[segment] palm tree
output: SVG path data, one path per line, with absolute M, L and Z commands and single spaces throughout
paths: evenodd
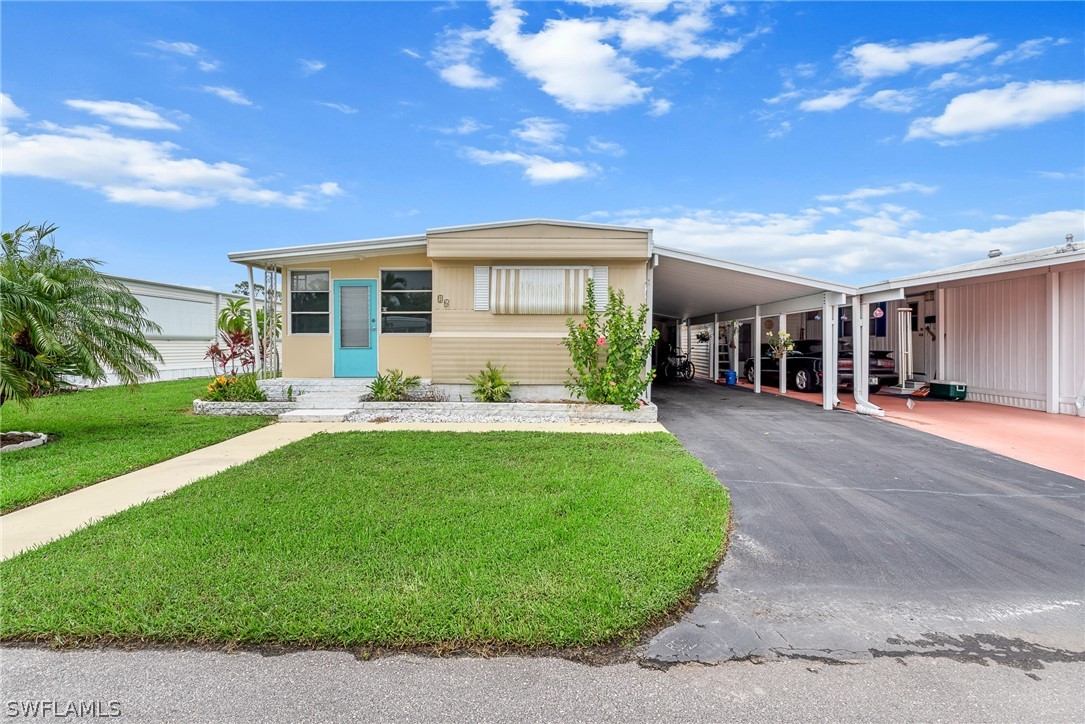
M 123 284 L 100 273 L 96 268 L 102 262 L 92 259 L 66 259 L 50 239 L 57 227 L 46 223 L 36 227 L 27 224 L 1 235 L 3 257 L 0 261 L 0 309 L 2 313 L 0 341 L 0 406 L 11 399 L 27 406 L 35 392 L 63 386 L 63 377 L 81 377 L 101 383 L 111 371 L 127 385 L 134 385 L 142 378 L 158 376 L 154 362 L 162 361 L 158 351 L 145 339 L 145 332 L 160 331 L 158 326 L 144 318 L 145 310 Z

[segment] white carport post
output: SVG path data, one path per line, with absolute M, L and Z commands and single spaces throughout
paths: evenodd
M 779 392 L 782 396 L 787 394 L 787 352 L 783 351 L 778 362 Z M 777 334 L 781 335 L 786 332 L 787 326 L 787 314 L 780 314 L 778 317 L 778 323 Z
M 253 265 L 247 264 L 248 273 L 250 317 L 252 333 L 252 339 L 254 358 L 254 372 L 258 377 L 262 367 L 261 340 L 261 331 L 258 324 L 255 299 L 254 278 Z
M 753 318 L 751 348 L 754 361 L 754 393 L 761 394 L 761 381 L 762 363 L 760 345 L 762 321 L 760 310 L 760 305 L 755 305 Z
M 869 401 L 869 334 L 868 329 L 869 303 L 865 302 L 861 295 L 855 295 L 852 299 L 852 311 L 853 315 L 852 328 L 853 380 L 853 391 L 857 413 L 875 416 L 884 416 L 884 411 Z
M 830 304 L 829 295 L 825 294 L 823 298 L 822 311 L 822 359 L 823 369 L 822 385 L 823 391 L 823 409 L 832 410 L 838 402 L 837 397 L 837 353 L 838 339 L 836 319 L 836 305 Z
M 1058 414 L 1060 410 L 1059 398 L 1061 370 L 1060 365 L 1060 297 L 1060 272 L 1049 271 L 1047 275 L 1047 288 L 1049 297 L 1048 334 L 1048 359 L 1046 401 L 1046 412 Z
M 692 340 L 691 329 L 692 325 L 688 318 L 683 321 L 686 329 L 685 349 L 684 350 L 689 361 L 692 362 Z
M 946 359 L 947 321 L 945 302 L 945 288 L 939 287 L 936 291 L 936 329 L 938 330 L 936 343 L 937 363 L 937 379 L 948 379 L 946 369 Z M 898 386 L 903 384 L 903 380 L 898 380 Z
M 733 324 L 729 321 L 730 339 L 730 344 L 733 345 L 728 351 L 730 369 L 738 375 L 740 372 L 738 356 L 740 347 L 741 327 L 740 321 L 735 320 Z
M 719 381 L 719 338 L 718 331 L 719 325 L 718 314 L 713 314 L 713 325 L 710 340 L 710 357 L 709 361 L 710 367 L 710 375 L 713 382 Z

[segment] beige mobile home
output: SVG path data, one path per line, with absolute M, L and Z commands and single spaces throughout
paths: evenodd
M 597 288 L 621 289 L 632 306 L 648 303 L 647 287 L 651 245 L 650 230 L 538 219 L 428 230 L 424 235 L 321 244 L 230 254 L 231 260 L 253 266 L 280 270 L 284 305 L 282 372 L 285 379 L 369 378 L 392 367 L 444 386 L 464 384 L 488 362 L 507 366 L 508 377 L 522 386 L 541 388 L 563 385 L 570 359 L 561 342 L 566 333 L 565 319 L 582 313 L 587 281 L 593 279 Z

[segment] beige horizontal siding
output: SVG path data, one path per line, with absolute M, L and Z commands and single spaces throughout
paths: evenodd
M 434 259 L 463 258 L 480 258 L 518 260 L 528 259 L 547 260 L 573 257 L 583 260 L 586 251 L 598 259 L 648 259 L 648 232 L 584 228 L 539 224 L 530 225 L 427 234 L 428 254 Z
M 506 378 L 513 382 L 523 384 L 561 384 L 568 378 L 566 370 L 572 364 L 568 354 L 561 342 L 561 335 L 546 337 L 517 337 L 443 336 L 435 334 L 431 337 L 432 375 L 434 382 L 449 384 L 466 384 L 468 375 L 477 374 L 489 361 L 498 367 L 507 366 Z

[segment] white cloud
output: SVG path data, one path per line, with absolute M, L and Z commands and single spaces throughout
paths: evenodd
M 626 155 L 626 150 L 617 142 L 606 141 L 593 136 L 588 139 L 587 150 L 592 153 L 609 155 L 616 157 L 620 157 Z
M 302 71 L 305 75 L 311 75 L 326 69 L 326 62 L 319 60 L 303 59 L 299 59 L 298 62 L 300 64 Z
M 994 59 L 993 64 L 998 66 L 1014 62 L 1020 62 L 1043 55 L 1050 46 L 1069 43 L 1066 39 L 1055 39 L 1051 37 L 1044 37 L 1027 40 L 1021 43 L 1014 49 L 1001 53 Z
M 239 91 L 228 87 L 216 86 L 205 86 L 201 89 L 233 104 L 253 107 L 254 103 L 246 97 Z
M 1038 171 L 1033 173 L 1038 176 L 1053 180 L 1081 179 L 1081 178 L 1085 177 L 1085 169 L 1075 171 Z
M 533 184 L 538 185 L 589 177 L 597 173 L 597 169 L 591 165 L 568 161 L 555 161 L 541 156 L 505 151 L 488 151 L 476 148 L 469 147 L 463 150 L 465 155 L 472 162 L 482 165 L 513 164 L 524 168 L 524 178 Z
M 898 184 L 880 187 L 861 187 L 843 194 L 824 194 L 814 197 L 819 201 L 856 201 L 909 192 L 917 192 L 925 195 L 929 195 L 937 191 L 937 187 L 929 186 L 912 182 L 905 182 Z
M 685 249 L 727 259 L 821 277 L 866 282 L 982 259 L 992 247 L 1009 252 L 1058 245 L 1066 233 L 1085 234 L 1085 210 L 1064 210 L 1040 213 L 1004 225 L 986 229 L 954 228 L 924 232 L 912 227 L 921 214 L 902 207 L 887 205 L 867 214 L 831 213 L 826 209 L 805 209 L 790 213 L 762 213 L 708 209 L 635 210 L 610 214 L 592 214 L 614 223 L 651 227 L 657 244 Z
M 919 118 L 913 121 L 907 135 L 908 139 L 922 138 L 941 139 L 975 135 L 1006 128 L 1024 128 L 1085 109 L 1085 84 L 1079 81 L 1034 81 L 1029 83 L 1010 83 L 998 89 L 988 89 L 960 95 L 952 99 L 939 117 Z
M 649 109 L 648 115 L 655 117 L 663 116 L 670 112 L 673 106 L 672 102 L 666 99 L 656 99 L 651 102 Z
M 401 52 L 407 55 L 412 58 L 417 59 L 421 59 L 422 55 L 416 51 L 412 49 L 408 48 L 402 48 Z
M 561 143 L 564 139 L 568 126 L 552 119 L 541 117 L 530 117 L 522 120 L 518 126 L 511 131 L 512 135 L 526 144 L 545 150 L 560 150 L 562 147 Z
M 24 110 L 17 106 L 7 93 L 0 93 L 0 118 L 5 123 L 10 120 L 15 120 L 24 118 L 28 115 Z
M 177 54 L 189 57 L 194 57 L 202 53 L 201 47 L 195 44 L 187 42 L 174 41 L 157 40 L 149 43 L 150 46 L 163 51 Z
M 829 92 L 822 96 L 804 101 L 798 106 L 802 110 L 812 112 L 830 112 L 842 109 L 855 101 L 863 90 L 863 85 L 849 88 L 843 88 Z
M 914 68 L 927 68 L 961 63 L 992 51 L 998 46 L 984 35 L 945 41 L 913 43 L 905 46 L 867 43 L 851 48 L 842 64 L 848 70 L 866 79 L 903 74 Z
M 345 114 L 355 114 L 359 112 L 358 109 L 342 103 L 328 102 L 316 101 L 316 104 L 333 109 Z
M 542 29 L 534 34 L 522 32 L 525 12 L 506 0 L 495 0 L 492 4 L 494 19 L 486 38 L 502 51 L 521 73 L 539 82 L 543 91 L 564 107 L 580 111 L 604 111 L 641 102 L 652 89 L 640 85 L 630 77 L 638 70 L 635 64 L 604 41 L 609 33 L 605 24 L 595 20 L 565 19 L 547 20 Z
M 497 87 L 500 83 L 500 79 L 483 73 L 477 66 L 480 53 L 478 46 L 486 40 L 486 32 L 467 28 L 445 30 L 432 55 L 431 65 L 436 68 L 442 79 L 456 87 L 468 89 L 489 89 Z
M 4 174 L 42 178 L 65 182 L 100 193 L 113 202 L 183 210 L 212 206 L 222 201 L 302 209 L 315 207 L 318 199 L 341 194 L 337 183 L 329 182 L 285 192 L 264 187 L 242 166 L 228 162 L 210 162 L 183 156 L 177 144 L 117 136 L 103 127 L 64 127 L 45 121 L 34 134 L 22 134 L 5 130 L 3 134 Z
M 785 136 L 792 130 L 792 124 L 788 121 L 783 121 L 773 129 L 768 132 L 768 137 L 773 138 L 779 138 Z
M 546 20 L 536 32 L 525 31 L 526 12 L 510 0 L 490 0 L 491 22 L 488 29 L 463 28 L 444 31 L 433 54 L 432 64 L 447 82 L 464 88 L 493 88 L 499 80 L 481 71 L 479 46 L 485 43 L 500 51 L 519 73 L 537 82 L 559 105 L 572 110 L 593 112 L 610 110 L 647 101 L 652 89 L 636 80 L 648 70 L 635 64 L 633 54 L 652 52 L 678 64 L 697 57 L 720 61 L 740 52 L 749 39 L 766 31 L 759 29 L 740 37 L 709 38 L 714 28 L 713 14 L 735 15 L 734 8 L 703 3 L 588 2 L 594 8 L 619 8 L 616 16 L 595 15 L 579 18 L 564 15 Z M 669 102 L 654 100 L 652 114 L 659 115 L 669 110 Z M 661 19 L 658 14 L 669 9 L 674 10 L 670 19 Z
M 913 110 L 919 102 L 919 94 L 915 89 L 903 90 L 886 89 L 877 92 L 862 101 L 862 105 L 888 112 L 906 113 Z
M 201 71 L 208 72 L 216 71 L 221 69 L 221 63 L 216 60 L 198 60 L 198 66 Z
M 121 101 L 96 101 L 75 99 L 65 101 L 66 105 L 77 110 L 81 110 L 101 118 L 107 122 L 132 128 L 149 129 L 179 130 L 179 126 L 165 118 L 152 108 Z
M 464 117 L 454 126 L 436 128 L 439 132 L 449 135 L 469 135 L 484 129 L 489 128 L 489 126 L 482 124 L 470 117 Z

